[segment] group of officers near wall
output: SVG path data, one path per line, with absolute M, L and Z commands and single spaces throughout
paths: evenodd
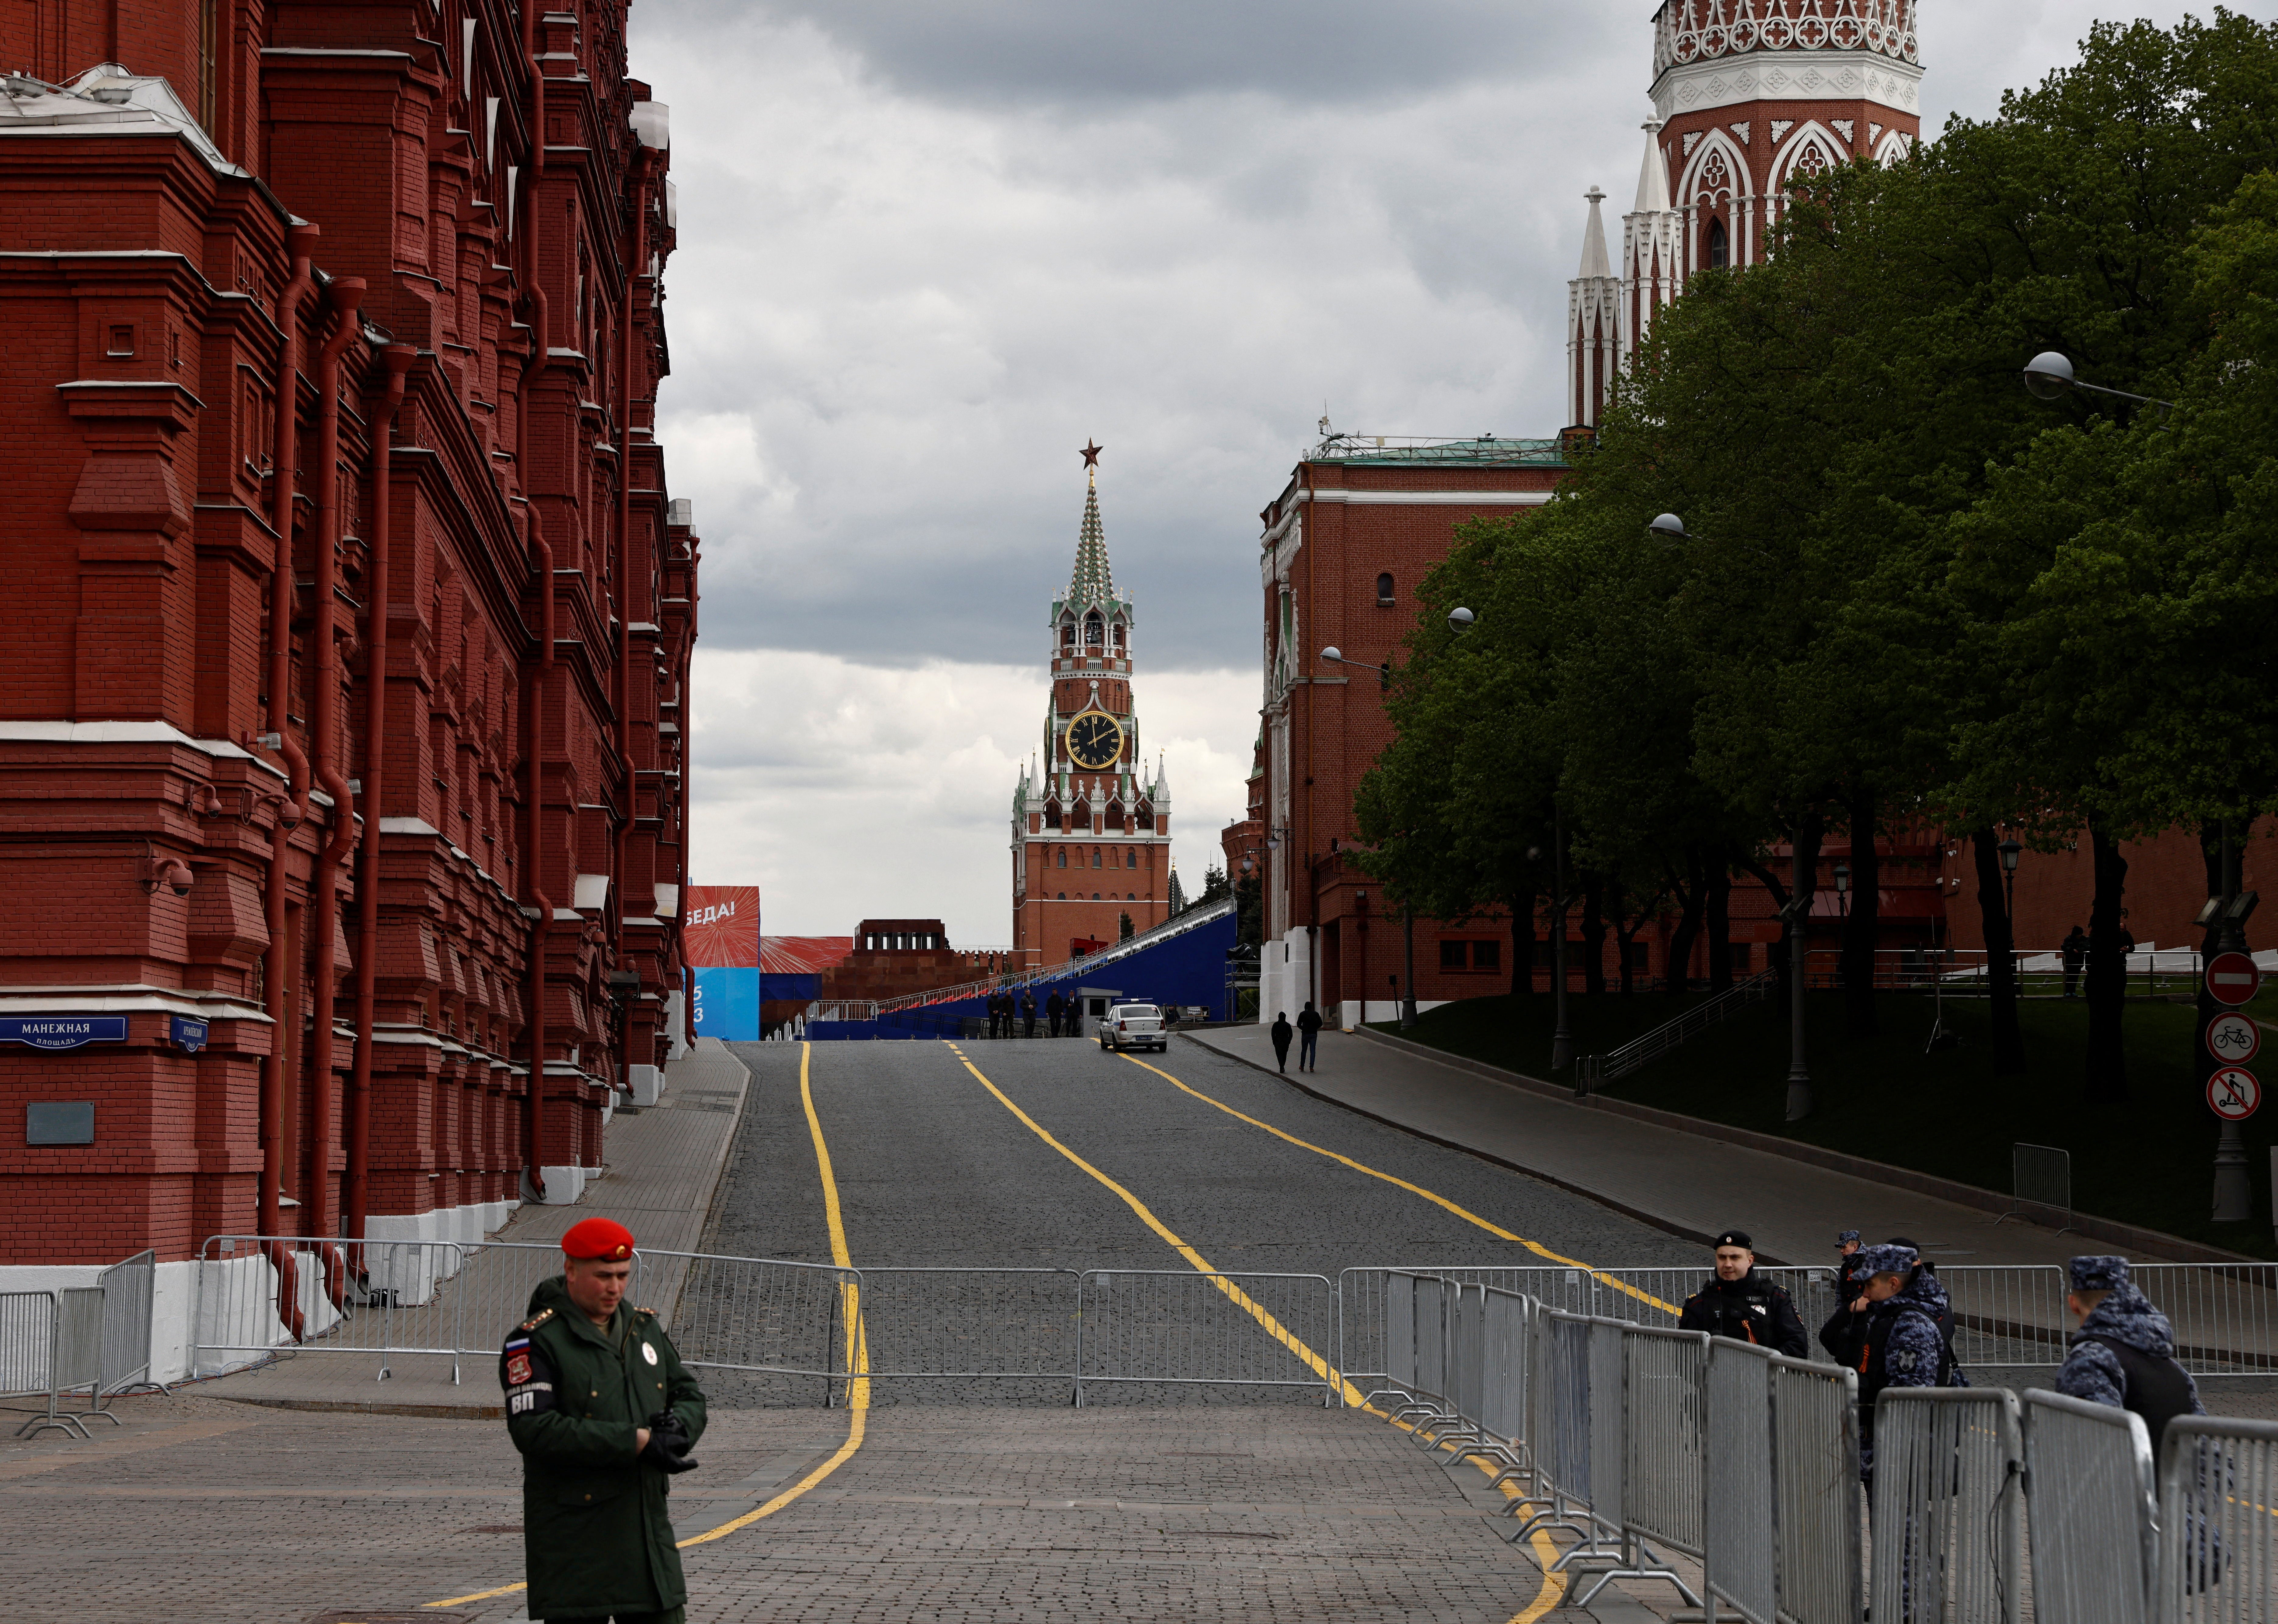
M 1955 1317 L 1948 1293 L 1913 1242 L 1902 1238 L 1863 1247 L 1858 1231 L 1838 1235 L 1838 1304 L 1817 1333 L 1820 1346 L 1839 1364 L 1856 1371 L 1861 1473 L 1872 1485 L 1875 1402 L 1884 1389 L 1970 1385 L 1953 1353 Z M 2171 1323 L 2133 1284 L 2127 1258 L 2083 1254 L 2068 1262 L 2067 1309 L 2076 1326 L 2055 1390 L 2068 1396 L 2129 1410 L 2143 1417 L 2155 1455 L 2168 1422 L 2177 1415 L 2205 1414 L 2194 1380 L 2175 1358 Z M 1715 1237 L 1716 1277 L 1682 1305 L 1678 1328 L 1748 1342 L 1797 1359 L 1808 1356 L 1808 1334 L 1788 1292 L 1757 1274 L 1751 1236 L 1730 1229 Z

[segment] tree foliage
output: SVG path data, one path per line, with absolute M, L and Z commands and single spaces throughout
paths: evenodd
M 2097 858 L 2091 957 L 2091 1098 L 2120 1095 L 2121 842 L 2175 824 L 2249 819 L 2278 806 L 2278 27 L 2219 10 L 2209 22 L 2096 27 L 2078 61 L 1886 169 L 1857 164 L 1794 189 L 1762 264 L 1700 272 L 1652 327 L 1599 431 L 1552 502 L 1529 515 L 1472 522 L 1418 595 L 1424 608 L 1389 697 L 1399 736 L 1358 791 L 1364 866 L 1418 911 L 1451 918 L 1496 906 L 1526 915 L 1550 885 L 1554 820 L 1601 917 L 1673 911 L 1686 948 L 1736 869 L 1785 884 L 1765 863 L 1770 846 L 1795 842 L 1815 889 L 1819 847 L 1848 844 L 1854 912 L 1845 958 L 1855 1031 L 1870 1030 L 1877 830 L 2087 844 Z M 2083 378 L 2177 403 L 2172 416 L 2084 391 L 2045 404 L 2020 386 L 2023 362 L 2048 348 L 2069 355 Z M 1661 512 L 1682 515 L 1686 540 L 1647 533 Z M 1478 617 L 1460 637 L 1444 621 L 1457 603 Z

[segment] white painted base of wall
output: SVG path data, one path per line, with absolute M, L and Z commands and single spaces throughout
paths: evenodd
M 1346 1000 L 1340 1004 L 1339 1025 L 1347 1032 L 1362 1024 L 1398 1020 L 1401 1004 L 1395 1000 L 1376 1000 L 1358 1001 Z M 1418 999 L 1416 1005 L 1418 1013 L 1439 1007 L 1449 1001 Z
M 1280 942 L 1266 942 L 1261 948 L 1258 1006 L 1258 1023 L 1270 1025 L 1277 1012 L 1286 1013 L 1293 1023 L 1311 994 L 1311 938 L 1308 931 L 1301 927 L 1289 931 Z
M 669 1039 L 669 1061 L 677 1061 L 686 1058 L 693 1051 L 685 1040 L 684 992 L 676 989 L 666 996 L 664 1006 L 664 1028 Z
M 628 1067 L 632 1106 L 642 1107 L 654 1105 L 661 1097 L 663 1087 L 664 1075 L 661 1066 L 635 1064 Z
M 546 1189 L 542 1198 L 533 1197 L 525 1186 L 524 1196 L 526 1200 L 537 1200 L 547 1205 L 574 1205 L 582 1196 L 588 1177 L 588 1170 L 575 1166 L 542 1166 L 539 1170 Z

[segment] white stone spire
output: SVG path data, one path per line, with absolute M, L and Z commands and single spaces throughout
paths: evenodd
M 1611 276 L 1611 268 L 1606 247 L 1601 209 L 1605 194 L 1594 185 L 1586 194 L 1589 209 L 1579 277 L 1584 279 L 1603 278 Z
M 1657 140 L 1663 121 L 1656 118 L 1647 120 L 1643 126 L 1647 135 L 1633 212 L 1638 214 L 1665 212 L 1670 208 L 1666 162 Z
M 1571 426 L 1596 427 L 1619 359 L 1620 279 L 1613 274 L 1606 248 L 1601 208 L 1605 194 L 1594 185 L 1586 195 L 1589 204 L 1579 275 L 1571 280 L 1568 345 L 1568 423 Z
M 1683 231 L 1681 216 L 1671 207 L 1668 179 L 1668 157 L 1658 139 L 1663 122 L 1656 117 L 1645 121 L 1646 141 L 1636 210 L 1624 217 L 1620 292 L 1619 369 L 1626 372 L 1660 308 L 1672 302 L 1682 287 L 1681 248 Z

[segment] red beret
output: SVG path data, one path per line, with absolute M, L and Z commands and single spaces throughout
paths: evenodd
M 631 1258 L 636 1243 L 631 1231 L 612 1219 L 596 1216 L 577 1223 L 562 1236 L 561 1244 L 566 1257 L 582 1261 L 623 1261 Z

